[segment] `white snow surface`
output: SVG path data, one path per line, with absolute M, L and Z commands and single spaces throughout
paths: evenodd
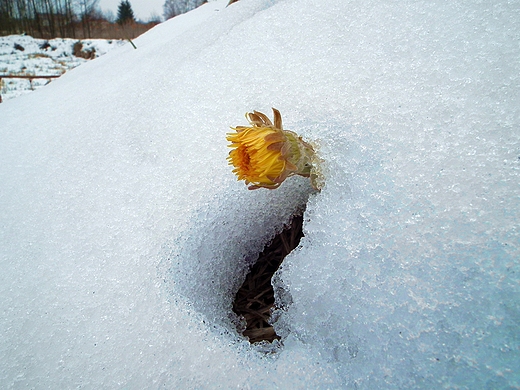
M 137 51 L 127 44 L 64 75 L 43 89 L 0 104 L 0 382 L 3 388 L 310 388 L 402 389 L 407 388 L 520 388 L 520 232 L 520 9 L 518 1 L 441 1 L 323 0 L 318 7 L 313 0 L 243 0 L 226 8 L 227 0 L 220 0 L 163 23 L 135 40 Z M 270 114 L 271 106 L 281 110 L 285 126 L 317 146 L 327 183 L 320 193 L 312 191 L 305 178 L 290 178 L 277 190 L 249 190 L 234 177 L 226 160 L 228 126 L 245 125 L 244 112 L 256 109 Z M 274 346 L 252 346 L 235 331 L 231 307 L 233 296 L 258 252 L 306 202 L 303 240 L 286 259 L 274 279 L 278 302 L 275 327 L 283 342 Z
M 74 45 L 79 42 L 82 44 L 82 52 L 95 52 L 95 58 L 105 54 L 115 47 L 122 45 L 125 41 L 117 40 L 91 39 L 80 40 L 68 38 L 57 38 L 48 40 L 35 38 L 25 35 L 0 36 L 0 75 L 31 75 L 44 76 L 61 75 L 67 71 L 80 65 L 90 60 L 74 56 Z M 3 101 L 14 98 L 47 85 L 53 79 L 35 79 L 3 78 L 0 87 L 0 93 Z

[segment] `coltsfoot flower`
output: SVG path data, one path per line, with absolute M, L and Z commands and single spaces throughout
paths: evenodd
M 234 166 L 233 172 L 238 176 L 238 180 L 244 180 L 250 190 L 261 188 L 275 189 L 287 178 L 294 175 L 300 175 L 306 177 L 310 177 L 314 187 L 317 188 L 314 178 L 316 178 L 312 162 L 316 160 L 312 146 L 301 139 L 295 132 L 283 130 L 280 112 L 273 108 L 274 118 L 274 125 L 266 115 L 260 112 L 247 113 L 246 117 L 250 123 L 251 127 L 239 126 L 232 128 L 235 132 L 227 134 L 227 140 L 232 143 L 228 146 L 234 149 L 230 151 L 228 158 L 230 165 Z

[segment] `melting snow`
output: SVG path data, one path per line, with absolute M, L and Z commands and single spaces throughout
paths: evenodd
M 0 105 L 0 296 L 0 376 L 3 387 L 172 388 L 519 388 L 520 258 L 518 222 L 520 218 L 520 49 L 520 9 L 515 2 L 328 0 L 317 3 L 310 0 L 244 0 L 225 8 L 227 0 L 220 0 L 163 23 L 136 39 L 137 51 L 128 44 L 69 72 L 38 91 Z M 245 124 L 244 113 L 253 109 L 268 112 L 272 106 L 282 111 L 284 126 L 318 145 L 327 184 L 320 193 L 312 192 L 305 178 L 289 178 L 280 189 L 250 191 L 233 177 L 226 160 L 228 150 L 225 135 L 230 126 Z M 273 348 L 252 346 L 236 333 L 230 304 L 251 262 L 265 244 L 305 202 L 304 237 L 274 278 L 280 310 L 275 327 L 283 342 Z

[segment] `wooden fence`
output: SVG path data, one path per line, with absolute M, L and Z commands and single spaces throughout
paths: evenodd
M 32 83 L 34 79 L 46 79 L 50 80 L 56 78 L 61 77 L 61 74 L 57 75 L 8 75 L 0 74 L 0 85 L 1 87 L 3 77 L 4 78 L 13 78 L 28 79 L 30 82 L 31 88 L 33 91 L 33 85 Z M 2 103 L 1 90 L 0 91 L 0 103 Z

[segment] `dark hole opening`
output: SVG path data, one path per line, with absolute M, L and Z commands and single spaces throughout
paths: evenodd
M 263 341 L 271 342 L 280 338 L 269 323 L 271 312 L 275 301 L 273 288 L 271 282 L 272 277 L 281 264 L 283 260 L 293 249 L 297 247 L 303 234 L 302 230 L 303 216 L 294 216 L 290 225 L 274 238 L 271 244 L 266 247 L 249 273 L 236 295 L 233 305 L 233 310 L 238 316 L 242 316 L 246 322 L 246 326 L 242 333 L 252 343 Z

